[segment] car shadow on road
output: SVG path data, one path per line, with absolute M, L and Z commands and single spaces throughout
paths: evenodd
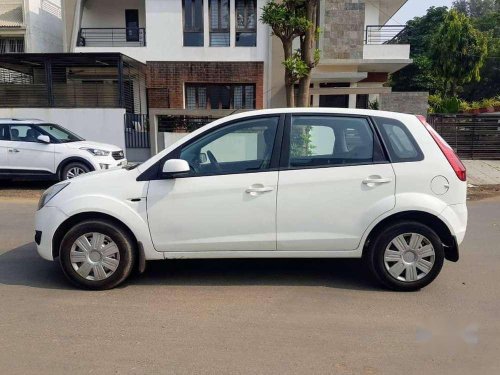
M 266 285 L 275 286 L 318 286 L 342 289 L 384 291 L 372 281 L 360 260 L 352 259 L 202 259 L 198 260 L 183 260 L 149 261 L 144 274 L 131 277 L 121 288 L 135 285 L 236 286 Z M 48 262 L 39 257 L 34 243 L 30 243 L 4 253 L 0 255 L 0 284 L 11 285 L 23 285 L 40 288 L 51 289 L 73 289 L 72 285 L 66 280 L 57 262 Z

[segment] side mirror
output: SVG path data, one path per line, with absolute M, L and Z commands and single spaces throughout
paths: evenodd
M 184 160 L 180 159 L 172 159 L 165 161 L 165 162 L 162 169 L 163 174 L 168 174 L 170 178 L 175 178 L 177 174 L 182 174 L 190 172 L 190 168 L 188 162 Z
M 39 135 L 37 138 L 37 140 L 43 143 L 49 144 L 50 142 L 50 137 L 46 135 Z

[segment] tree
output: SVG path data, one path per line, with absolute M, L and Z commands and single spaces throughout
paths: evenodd
M 261 21 L 271 27 L 273 34 L 281 40 L 284 52 L 285 81 L 286 99 L 287 107 L 294 107 L 294 84 L 299 80 L 299 89 L 298 102 L 299 106 L 308 106 L 310 75 L 311 71 L 318 62 L 319 58 L 319 54 L 315 49 L 317 31 L 316 28 L 316 19 L 318 0 L 283 0 L 279 3 L 273 0 L 262 7 L 262 12 Z M 293 52 L 293 42 L 296 38 L 300 38 L 300 49 Z
M 487 15 L 492 12 L 500 10 L 500 2 L 497 0 L 455 0 L 453 3 L 452 8 L 472 18 L 479 18 Z
M 429 91 L 434 94 L 441 87 L 440 80 L 433 68 L 431 58 L 429 53 L 432 36 L 438 29 L 444 20 L 448 12 L 447 7 L 431 7 L 423 17 L 416 17 L 408 21 L 405 28 L 398 38 L 399 43 L 410 44 L 410 56 L 414 62 L 391 75 L 390 80 L 390 85 L 396 91 Z
M 466 83 L 473 81 L 479 81 L 480 77 L 480 70 L 483 65 L 487 52 L 487 37 L 474 27 L 471 21 L 467 16 L 452 9 L 448 14 L 432 39 L 430 52 L 435 70 L 443 79 L 442 94 L 447 95 L 456 96 L 458 87 Z

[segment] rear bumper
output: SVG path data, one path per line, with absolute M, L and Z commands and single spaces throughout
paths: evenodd
M 455 237 L 457 246 L 461 244 L 465 236 L 467 226 L 468 214 L 467 207 L 465 203 L 459 204 L 451 205 L 447 206 L 440 215 L 440 217 L 447 225 L 450 230 L 451 234 Z

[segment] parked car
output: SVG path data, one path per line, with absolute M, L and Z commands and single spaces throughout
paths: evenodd
M 40 120 L 16 119 L 0 119 L 0 178 L 25 178 L 46 179 L 67 180 L 88 172 L 127 165 L 123 150 L 116 146 L 102 143 L 86 141 L 77 135 L 59 125 L 48 123 Z
M 52 186 L 41 197 L 37 214 L 35 239 L 40 256 L 49 260 L 58 258 L 65 274 L 76 286 L 93 289 L 108 289 L 122 283 L 134 268 L 143 272 L 146 260 L 190 258 L 363 258 L 374 276 L 386 287 L 403 291 L 415 290 L 426 286 L 438 276 L 445 259 L 457 261 L 467 222 L 466 193 L 466 171 L 460 160 L 446 143 L 421 117 L 382 111 L 320 108 L 310 109 L 295 108 L 254 111 L 230 116 L 213 122 L 192 133 L 137 167 L 90 174 Z

